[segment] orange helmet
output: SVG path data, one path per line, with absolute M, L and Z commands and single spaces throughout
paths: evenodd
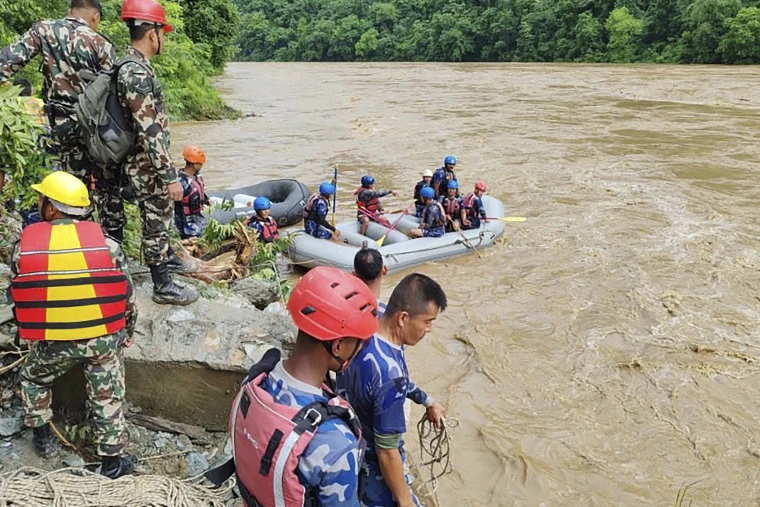
M 194 163 L 205 164 L 206 160 L 205 152 L 201 149 L 195 146 L 189 145 L 183 149 L 182 155 L 185 160 L 190 163 Z
M 478 190 L 483 191 L 483 192 L 487 191 L 487 187 L 485 183 L 481 181 L 479 181 L 475 183 L 475 189 Z

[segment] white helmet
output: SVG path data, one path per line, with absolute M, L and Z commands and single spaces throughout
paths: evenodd
M 431 170 L 427 169 L 423 171 L 422 176 L 425 177 L 431 177 L 433 176 L 433 172 Z

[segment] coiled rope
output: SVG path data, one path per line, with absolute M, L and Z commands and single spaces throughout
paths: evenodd
M 413 464 L 411 468 L 420 469 L 426 469 L 427 474 L 420 471 L 423 478 L 428 477 L 419 485 L 422 492 L 435 500 L 436 505 L 440 504 L 437 497 L 437 492 L 440 478 L 452 472 L 452 467 L 450 451 L 452 440 L 449 430 L 458 426 L 459 421 L 455 418 L 442 419 L 441 428 L 436 428 L 425 413 L 417 424 L 417 429 L 419 438 L 420 458 L 420 463 Z
M 197 480 L 189 480 L 185 481 L 157 475 L 127 476 L 113 480 L 83 469 L 69 468 L 48 472 L 33 468 L 25 467 L 14 471 L 0 474 L 0 507 L 196 507 L 225 507 L 232 497 L 233 481 L 228 482 L 226 486 L 217 490 L 207 488 L 199 484 Z

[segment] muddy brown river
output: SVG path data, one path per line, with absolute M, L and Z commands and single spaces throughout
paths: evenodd
M 444 64 L 231 64 L 218 84 L 230 105 L 259 116 L 236 121 L 173 125 L 173 151 L 178 154 L 187 141 L 203 146 L 210 158 L 204 173 L 209 188 L 238 186 L 278 177 L 296 177 L 312 187 L 332 176 L 331 164 L 339 163 L 339 219 L 355 216 L 352 193 L 363 173 L 374 173 L 380 185 L 410 193 L 422 170 L 439 167 L 445 154 L 457 155 L 459 181 L 469 187 L 479 178 L 488 182 L 490 194 L 505 201 L 509 215 L 528 217 L 526 223 L 509 225 L 504 242 L 483 252 L 419 268 L 443 284 L 451 303 L 426 339 L 408 355 L 414 379 L 445 404 L 460 424 L 453 432 L 453 473 L 443 479 L 438 492 L 441 506 L 670 506 L 680 488 L 693 483 L 685 497 L 696 506 L 748 506 L 760 504 L 760 375 L 756 360 L 760 354 L 760 281 L 759 224 L 760 99 L 756 93 L 760 67 L 748 67 Z M 403 273 L 385 281 L 386 296 Z M 385 204 L 392 209 L 405 201 L 400 197 Z

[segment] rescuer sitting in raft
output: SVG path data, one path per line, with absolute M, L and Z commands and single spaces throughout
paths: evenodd
M 252 367 L 233 405 L 230 432 L 233 445 L 233 460 L 207 475 L 215 484 L 225 480 L 236 470 L 238 486 L 245 505 L 265 507 L 359 507 L 359 476 L 363 468 L 363 438 L 357 416 L 347 402 L 334 394 L 324 381 L 329 372 L 343 372 L 378 327 L 376 297 L 360 279 L 331 267 L 317 267 L 306 274 L 295 287 L 288 302 L 288 310 L 298 332 L 294 349 L 289 359 L 281 360 L 278 349 L 270 349 L 259 363 Z
M 258 233 L 259 241 L 266 243 L 271 243 L 278 239 L 279 235 L 277 227 L 277 223 L 273 218 L 269 216 L 272 205 L 270 200 L 267 197 L 259 196 L 254 201 L 253 205 L 255 213 L 248 219 L 247 224 L 250 228 L 255 229 Z
M 481 224 L 481 219 L 487 222 L 486 212 L 481 198 L 487 190 L 486 184 L 481 181 L 475 182 L 474 192 L 468 194 L 463 198 L 462 205 L 462 219 L 463 229 L 467 230 L 472 229 L 479 229 Z
M 41 221 L 25 228 L 12 252 L 11 267 L 13 275 L 10 292 L 18 327 L 18 339 L 30 340 L 30 352 L 20 371 L 22 401 L 25 411 L 25 424 L 33 428 L 33 446 L 45 459 L 57 455 L 60 449 L 50 426 L 53 382 L 77 364 L 83 364 L 90 409 L 93 416 L 98 455 L 103 459 L 98 473 L 113 479 L 132 472 L 136 463 L 133 457 L 122 456 L 127 437 L 122 404 L 125 394 L 123 348 L 131 345 L 137 314 L 135 295 L 126 260 L 118 243 L 105 235 L 97 223 L 81 220 L 91 212 L 88 190 L 79 178 L 58 170 L 32 188 L 40 193 L 38 204 Z
M 204 151 L 198 147 L 189 145 L 185 147 L 182 154 L 185 161 L 185 167 L 178 172 L 178 178 L 183 190 L 183 196 L 180 202 L 175 202 L 175 224 L 179 231 L 182 239 L 201 236 L 206 226 L 206 219 L 202 213 L 204 206 L 209 204 L 209 200 L 205 193 L 205 185 L 203 179 L 199 174 L 206 161 L 206 156 Z
M 370 175 L 366 175 L 361 178 L 361 186 L 355 191 L 357 208 L 357 218 L 361 224 L 359 233 L 365 236 L 370 220 L 381 224 L 387 227 L 391 225 L 383 216 L 383 210 L 379 199 L 390 194 L 397 196 L 396 190 L 388 190 L 374 191 L 375 178 Z
M 422 213 L 425 207 L 425 203 L 420 194 L 420 192 L 423 188 L 432 186 L 432 178 L 433 174 L 431 170 L 425 170 L 422 174 L 422 180 L 417 183 L 414 189 L 414 201 L 416 210 L 414 215 L 418 218 L 422 216 Z
M 335 194 L 335 185 L 324 181 L 319 188 L 319 192 L 312 194 L 308 199 L 303 209 L 304 228 L 307 233 L 316 238 L 337 240 L 340 236 L 340 232 L 331 225 L 326 219 L 329 209 L 329 198 Z
M 412 238 L 427 237 L 440 237 L 444 235 L 446 222 L 445 213 L 442 206 L 435 198 L 435 193 L 432 187 L 426 187 L 421 190 L 421 196 L 425 203 L 425 207 L 420 220 L 420 227 L 416 229 L 411 230 L 409 234 Z
M 446 221 L 447 222 L 446 227 L 447 231 L 456 231 L 460 230 L 460 222 L 463 209 L 461 197 L 458 196 L 458 183 L 455 179 L 448 182 L 447 194 L 440 199 L 442 207 L 445 213 Z

